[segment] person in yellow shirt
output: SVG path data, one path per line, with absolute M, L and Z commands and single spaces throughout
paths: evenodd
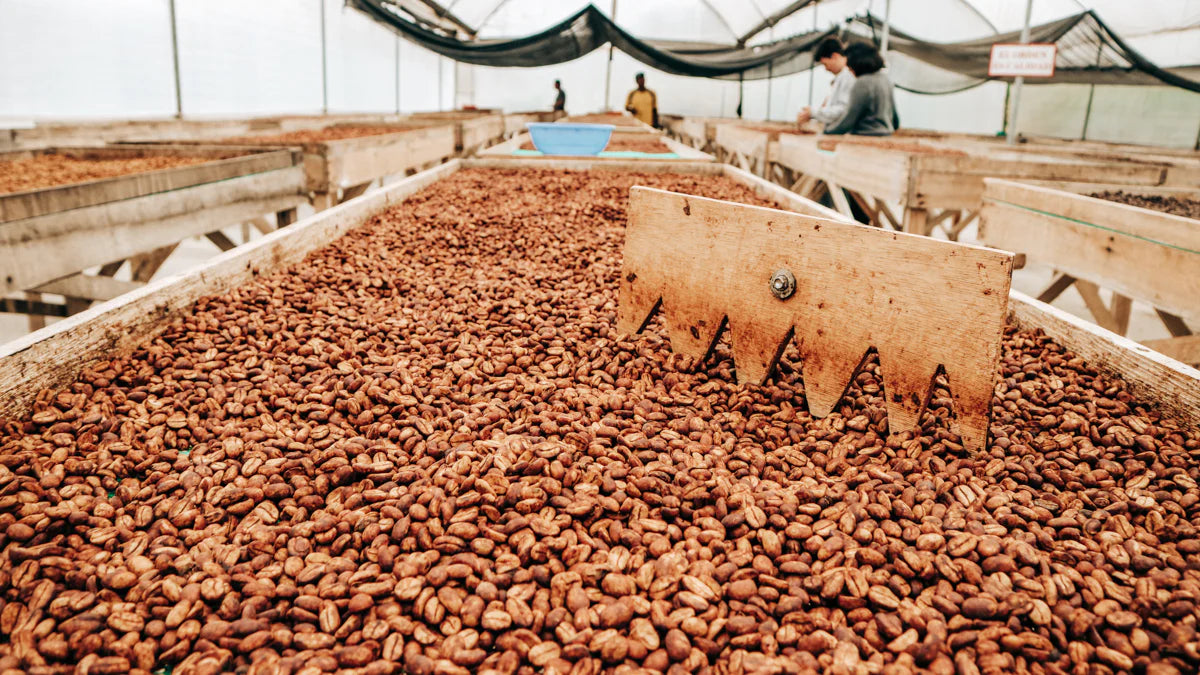
M 637 88 L 628 93 L 625 109 L 636 118 L 646 124 L 654 127 L 658 127 L 657 97 L 655 93 L 645 87 L 645 78 L 643 73 L 637 73 L 636 78 Z

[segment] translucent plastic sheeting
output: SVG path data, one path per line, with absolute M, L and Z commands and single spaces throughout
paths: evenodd
M 188 117 L 218 117 L 320 112 L 323 105 L 321 65 L 321 17 L 325 18 L 329 109 L 333 111 L 390 111 L 396 108 L 397 78 L 402 112 L 444 109 L 454 106 L 454 64 L 408 41 L 336 0 L 175 0 L 183 112 Z M 0 0 L 0 117 L 19 121 L 34 118 L 127 118 L 168 117 L 176 112 L 168 0 L 55 0 Z M 399 79 L 395 59 L 398 44 L 400 55 Z

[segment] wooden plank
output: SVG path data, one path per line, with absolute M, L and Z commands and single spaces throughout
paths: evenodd
M 833 179 L 847 189 L 890 202 L 907 202 L 909 195 L 909 183 L 912 166 L 912 159 L 909 153 L 883 150 L 854 143 L 841 143 L 834 154 L 833 167 Z
M 36 311 L 31 311 L 28 316 L 28 327 L 30 331 L 35 331 L 45 327 L 46 323 L 45 318 L 42 314 Z M 42 294 L 38 292 L 25 292 L 25 298 L 30 304 L 31 309 L 46 304 L 41 302 L 42 298 Z
M 1020 326 L 1043 331 L 1057 342 L 1088 362 L 1090 367 L 1122 379 L 1139 402 L 1153 405 L 1167 419 L 1179 424 L 1181 429 L 1191 429 L 1200 424 L 1200 371 L 1181 363 L 1147 347 L 1016 291 L 1011 291 L 1010 316 Z
M 148 282 L 179 245 L 177 243 L 157 248 L 149 252 L 130 257 L 131 271 L 131 278 L 138 282 Z
M 426 186 L 456 171 L 461 165 L 455 160 L 412 178 L 399 181 L 358 199 L 317 215 L 221 255 L 185 273 L 160 279 L 142 288 L 0 346 L 0 419 L 14 419 L 26 413 L 40 390 L 58 388 L 75 379 L 88 364 L 139 344 L 167 328 L 166 318 L 187 311 L 198 298 L 232 289 L 243 281 L 301 261 L 310 252 L 362 224 L 371 215 L 397 203 Z
M 765 180 L 744 170 L 727 164 L 720 165 L 725 175 L 754 189 L 757 195 L 791 211 L 809 216 L 853 223 L 853 217 L 843 215 L 816 202 L 803 197 L 780 186 Z
M 1095 224 L 1040 209 L 1054 206 L 1036 200 L 1024 201 L 1021 194 L 1006 184 L 990 182 L 982 213 L 979 237 L 989 246 L 1027 253 L 1032 260 L 1048 264 L 1077 278 L 1093 282 L 1122 294 L 1182 316 L 1200 316 L 1200 230 L 1188 220 L 1163 214 L 1147 214 L 1145 218 L 1119 223 L 1110 219 Z M 1064 200 L 1091 198 L 1061 192 Z M 1065 202 L 1060 211 L 1078 214 Z
M 38 291 L 94 301 L 101 301 L 108 300 L 141 287 L 142 283 L 114 279 L 109 276 L 96 276 L 81 274 L 74 274 L 42 285 L 34 289 Z
M 917 208 L 909 207 L 905 209 L 904 216 L 903 231 L 907 233 L 921 235 L 927 235 L 931 233 L 927 224 L 928 216 L 928 210 L 921 208 Z
M 1200 334 L 1144 341 L 1144 345 L 1182 363 L 1195 366 L 1200 363 Z
M 0 223 L 29 218 L 116 201 L 130 199 L 245 176 L 287 169 L 299 163 L 299 157 L 288 150 L 253 148 L 244 148 L 244 156 L 220 159 L 200 164 L 146 172 L 36 190 L 0 195 Z M 117 146 L 104 149 L 104 154 L 135 157 L 157 154 L 150 151 L 162 146 Z M 228 147 L 195 146 L 190 148 L 171 148 L 178 155 L 190 150 L 202 156 L 242 151 Z M 53 148 L 47 152 L 67 152 L 69 148 Z
M 240 177 L 156 194 L 0 224 L 0 269 L 4 269 L 3 293 L 28 289 L 89 268 L 222 228 L 253 217 L 294 207 L 304 199 L 297 193 L 303 181 L 300 166 Z
M 794 336 L 803 360 L 806 398 L 813 415 L 824 416 L 833 409 L 869 347 L 879 351 L 891 429 L 901 432 L 913 429 L 927 401 L 935 373 L 943 366 L 949 375 L 961 434 L 968 447 L 981 448 L 986 439 L 994 375 L 998 362 L 1011 273 L 1011 253 L 896 233 L 861 225 L 639 187 L 632 188 L 620 291 L 618 328 L 623 333 L 639 332 L 657 307 L 661 306 L 674 350 L 702 359 L 714 344 L 727 319 L 740 382 L 761 382 L 769 375 L 790 336 Z M 772 295 L 767 282 L 778 269 L 793 270 L 797 281 L 796 295 L 782 302 Z
M 206 238 L 215 245 L 223 252 L 234 248 L 238 245 L 220 231 L 215 231 L 204 234 Z
M 1080 221 L 1140 238 L 1158 241 L 1169 245 L 1200 251 L 1200 219 L 1188 218 L 1160 211 L 1130 205 L 1040 185 L 996 179 L 986 179 L 986 198 L 992 201 L 1006 203 L 1068 219 Z M 1200 191 L 1192 191 L 1178 196 L 1200 198 Z M 1083 187 L 1076 182 L 1075 187 Z
M 483 156 L 461 159 L 463 168 L 540 169 L 634 171 L 649 172 L 673 172 L 711 174 L 723 174 L 722 164 L 713 162 L 675 161 L 668 162 L 620 158 L 578 157 L 501 157 Z
M 394 174 L 403 174 L 407 169 L 418 168 L 427 162 L 440 161 L 454 155 L 454 128 L 447 124 L 393 134 L 376 135 L 328 142 L 324 143 L 323 157 L 327 165 L 326 184 L 318 186 L 309 185 L 312 190 L 334 192 L 338 188 L 346 188 Z
M 1037 300 L 1047 303 L 1051 303 L 1067 289 L 1071 287 L 1076 281 L 1075 277 L 1065 274 L 1059 273 L 1046 288 L 1037 296 Z
M 1076 279 L 1075 287 L 1097 324 L 1119 335 L 1124 335 L 1123 331 L 1119 329 L 1118 323 L 1108 307 L 1100 296 L 1098 286 L 1092 282 L 1081 279 Z
M 24 298 L 9 298 L 3 298 L 0 304 L 0 312 L 26 314 L 30 319 L 47 316 L 64 317 L 68 315 L 67 306 L 63 304 L 49 303 L 39 300 Z M 43 326 L 32 330 L 36 332 L 42 330 Z
M 1115 325 L 1113 331 L 1121 335 L 1127 335 L 1132 307 L 1132 299 L 1119 293 L 1113 292 L 1110 304 L 1110 313 Z
M 1173 337 L 1190 336 L 1192 332 L 1183 319 L 1178 316 L 1156 308 L 1155 310 L 1160 319 Z

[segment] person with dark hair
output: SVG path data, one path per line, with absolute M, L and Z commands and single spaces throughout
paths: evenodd
M 856 78 L 851 89 L 847 109 L 841 118 L 824 130 L 824 134 L 833 135 L 849 134 L 872 136 L 889 136 L 899 128 L 899 120 L 896 110 L 892 83 L 883 71 L 884 62 L 878 50 L 870 43 L 855 43 L 846 50 L 846 67 L 854 72 Z
M 797 117 L 797 124 L 802 125 L 810 120 L 814 120 L 828 126 L 839 120 L 848 108 L 849 95 L 856 76 L 846 65 L 845 47 L 837 37 L 831 37 L 821 41 L 814 54 L 814 61 L 818 62 L 829 72 L 835 76 L 830 93 L 821 105 L 814 110 L 806 106 L 802 108 Z
M 645 87 L 645 74 L 638 72 L 635 77 L 637 88 L 628 93 L 625 109 L 636 118 L 646 124 L 654 127 L 658 126 L 657 100 L 655 92 Z
M 553 108 L 554 113 L 565 113 L 565 107 L 566 95 L 564 90 L 562 89 L 560 80 L 554 80 L 554 87 L 557 91 L 557 93 Z

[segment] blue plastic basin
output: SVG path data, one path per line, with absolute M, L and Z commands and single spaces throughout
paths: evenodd
M 541 152 L 547 155 L 596 155 L 605 149 L 614 129 L 614 125 L 562 123 L 527 123 L 533 145 Z

